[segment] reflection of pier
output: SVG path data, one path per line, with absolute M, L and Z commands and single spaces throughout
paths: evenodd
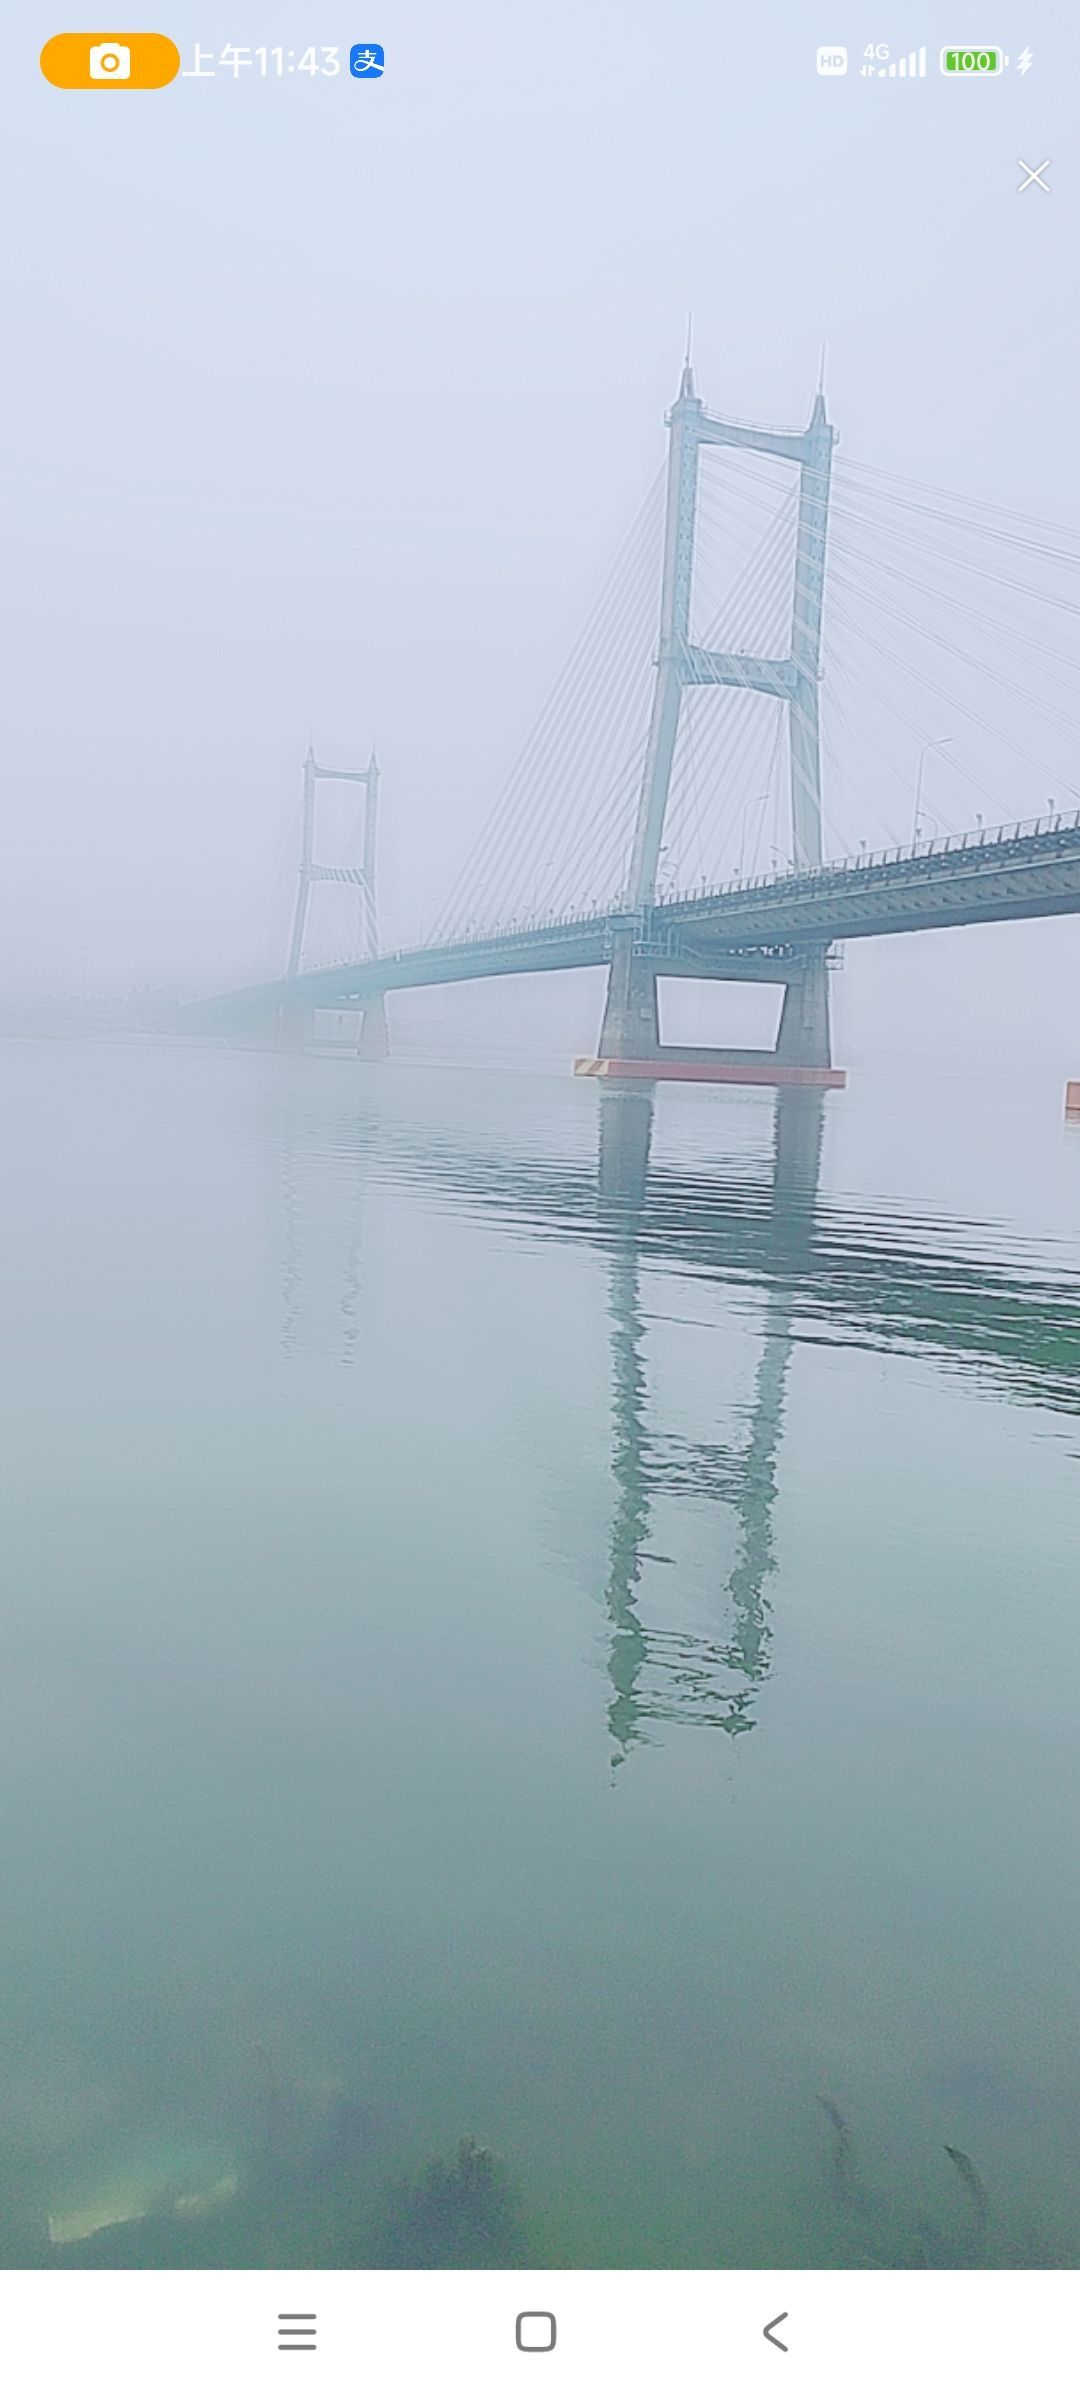
M 473 1146 L 458 1125 L 359 1102 L 347 1075 L 315 1083 L 293 1068 L 281 1126 L 286 1246 L 286 1348 L 349 1360 L 361 1355 L 360 1218 L 368 1175 L 428 1184 L 470 1214 L 526 1227 L 535 1239 L 589 1246 L 604 1260 L 611 1359 L 613 1504 L 605 1585 L 611 1750 L 616 1763 L 660 1723 L 711 1725 L 732 1735 L 751 1729 L 770 1666 L 773 1526 L 790 1359 L 800 1341 L 916 1356 L 1026 1405 L 1080 1415 L 1080 1293 L 1074 1271 L 1035 1267 L 1027 1256 L 1002 1257 L 999 1233 L 908 1214 L 876 1201 L 854 1206 L 818 1192 L 824 1104 L 815 1092 L 780 1091 L 772 1102 L 771 1163 L 725 1150 L 705 1164 L 651 1158 L 653 1095 L 618 1086 L 600 1091 L 599 1164 L 532 1142 L 532 1119 L 520 1138 Z M 687 1437 L 656 1423 L 658 1379 L 643 1291 L 650 1268 L 690 1279 L 755 1328 L 760 1349 L 732 1442 Z M 691 1588 L 662 1550 L 662 1508 L 677 1502 L 706 1502 L 734 1531 L 734 1556 L 716 1571 L 702 1618 L 700 1553 Z M 730 1139 L 730 1120 L 709 1110 L 712 1141 Z
M 647 1384 L 640 1291 L 640 1237 L 647 1192 L 653 1095 L 608 1089 L 601 1099 L 599 1183 L 602 1205 L 614 1211 L 609 1287 L 613 1382 L 613 1467 L 617 1490 L 605 1600 L 611 1625 L 609 1730 L 616 1764 L 640 1738 L 649 1719 L 713 1725 L 734 1735 L 752 1728 L 754 1699 L 768 1672 L 770 1640 L 767 1582 L 774 1566 L 772 1519 L 786 1379 L 793 1343 L 791 1300 L 774 1286 L 764 1305 L 761 1353 L 743 1441 L 732 1447 L 698 1444 L 680 1457 L 647 1430 Z M 724 1626 L 711 1636 L 645 1626 L 640 1591 L 655 1498 L 669 1490 L 711 1498 L 732 1508 L 738 1522 L 737 1551 L 719 1610 Z M 776 1094 L 772 1202 L 794 1270 L 800 1237 L 811 1240 L 824 1123 L 821 1096 L 793 1091 Z
M 379 1129 L 374 1112 L 352 1108 L 346 1139 L 336 1128 L 331 1139 L 309 1113 L 301 1086 L 288 1095 L 280 1130 L 282 1350 L 287 1357 L 322 1349 L 344 1366 L 356 1365 L 360 1353 L 361 1241 L 369 1157 Z

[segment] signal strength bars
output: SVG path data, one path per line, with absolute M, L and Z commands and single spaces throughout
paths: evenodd
M 878 65 L 864 64 L 860 71 L 863 76 L 875 76 L 879 78 L 925 78 L 927 73 L 927 53 L 925 45 L 897 60 Z

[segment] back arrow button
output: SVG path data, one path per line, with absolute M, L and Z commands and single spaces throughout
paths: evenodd
M 787 2321 L 788 2312 L 781 2313 L 763 2328 L 764 2338 L 786 2354 L 788 2350 L 788 2345 L 779 2339 L 775 2331 L 776 2327 Z

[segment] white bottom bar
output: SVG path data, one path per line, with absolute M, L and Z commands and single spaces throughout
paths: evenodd
M 98 2390 L 115 2400 L 235 2400 L 288 2392 L 335 2400 L 400 2400 L 468 2391 L 471 2400 L 609 2400 L 717 2400 L 796 2394 L 815 2400 L 881 2400 L 881 2396 L 1047 2394 L 1075 2390 L 1077 2276 L 1071 2272 L 778 2273 L 288 2273 L 12 2273 L 4 2277 L 6 2389 L 39 2400 Z M 314 2327 L 279 2337 L 280 2316 L 313 2313 Z M 518 2346 L 520 2317 L 525 2343 L 546 2342 L 554 2318 L 554 2350 Z M 312 2340 L 315 2348 L 279 2349 L 279 2338 Z

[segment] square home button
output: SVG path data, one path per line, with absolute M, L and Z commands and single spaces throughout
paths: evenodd
M 550 2312 L 526 2312 L 518 2315 L 516 2322 L 516 2345 L 519 2350 L 527 2352 L 552 2352 L 556 2345 L 556 2319 Z

